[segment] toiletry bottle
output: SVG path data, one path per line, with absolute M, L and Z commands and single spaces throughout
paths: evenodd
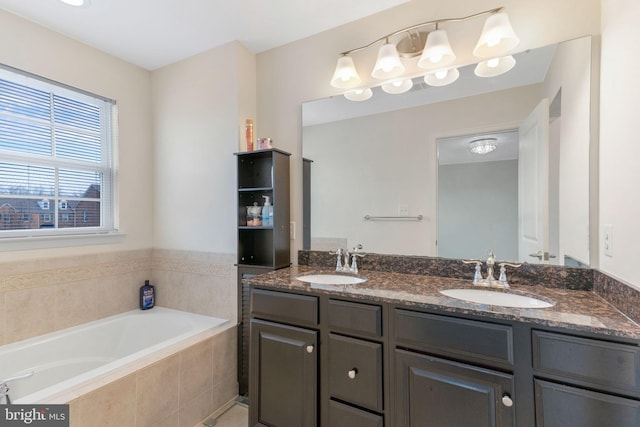
M 262 219 L 263 225 L 268 226 L 273 226 L 273 207 L 270 202 L 270 197 L 268 196 L 262 196 L 265 200 L 264 205 L 262 211 Z
M 247 151 L 253 151 L 254 148 L 253 139 L 254 130 L 253 125 L 253 120 L 249 119 L 246 119 L 246 125 L 245 123 L 246 131 L 246 137 Z
M 155 287 L 149 284 L 149 280 L 145 280 L 145 284 L 140 287 L 140 309 L 145 310 L 153 308 L 155 303 Z

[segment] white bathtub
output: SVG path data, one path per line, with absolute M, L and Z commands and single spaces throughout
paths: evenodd
M 9 382 L 11 403 L 60 403 L 60 396 L 69 391 L 116 372 L 122 372 L 123 375 L 140 368 L 141 362 L 153 363 L 169 351 L 178 351 L 204 337 L 211 336 L 229 322 L 223 319 L 205 316 L 159 307 L 144 311 L 136 310 L 73 327 L 0 347 L 0 380 L 32 372 L 31 378 Z

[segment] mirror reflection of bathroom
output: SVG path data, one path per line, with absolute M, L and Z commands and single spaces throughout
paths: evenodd
M 561 206 L 569 207 L 560 201 L 561 179 L 567 179 L 560 169 L 561 101 L 561 89 L 548 106 L 548 126 L 537 127 L 534 133 L 549 136 L 533 142 L 542 145 L 532 150 L 521 139 L 523 129 L 514 128 L 442 138 L 437 139 L 438 164 L 438 257 L 482 259 L 490 247 L 499 259 L 510 259 L 536 263 L 562 264 L 576 266 L 582 265 L 567 253 L 560 257 Z M 541 162 L 548 163 L 546 176 L 529 176 L 527 171 L 538 170 Z M 533 247 L 525 241 L 535 236 L 535 243 Z M 537 153 L 531 158 L 531 151 Z

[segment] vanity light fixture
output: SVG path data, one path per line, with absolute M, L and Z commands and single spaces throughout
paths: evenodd
M 474 70 L 474 74 L 480 77 L 492 77 L 500 75 L 505 73 L 510 70 L 515 66 L 516 62 L 512 55 L 502 57 L 494 58 L 478 63 Z
M 469 149 L 471 153 L 483 155 L 487 154 L 493 151 L 497 148 L 496 141 L 497 143 L 497 138 L 482 138 L 474 140 L 469 143 Z
M 351 101 L 363 101 L 367 100 L 372 97 L 373 93 L 370 88 L 361 88 L 355 89 L 344 93 L 345 98 Z
M 392 94 L 399 94 L 404 93 L 410 90 L 413 86 L 413 81 L 410 79 L 398 79 L 381 85 L 382 90 L 387 93 Z
M 330 83 L 334 88 L 345 90 L 345 98 L 352 99 L 356 89 L 360 90 L 358 96 L 368 92 L 364 89 L 380 85 L 384 91 L 390 93 L 404 93 L 412 87 L 411 79 L 422 75 L 426 83 L 433 86 L 441 86 L 452 83 L 459 77 L 457 67 L 464 64 L 454 65 L 457 58 L 449 41 L 446 30 L 440 28 L 441 24 L 462 22 L 480 16 L 489 15 L 484 24 L 482 32 L 473 51 L 475 56 L 488 59 L 476 67 L 476 75 L 482 77 L 492 77 L 508 71 L 516 64 L 512 56 L 505 56 L 520 43 L 502 6 L 463 17 L 432 20 L 401 29 L 377 39 L 366 45 L 346 51 L 341 53 Z M 379 82 L 363 87 L 352 55 L 380 43 L 385 42 L 379 47 L 377 59 L 370 75 Z M 397 43 L 389 42 L 392 38 L 403 35 Z M 423 27 L 432 27 L 426 32 Z

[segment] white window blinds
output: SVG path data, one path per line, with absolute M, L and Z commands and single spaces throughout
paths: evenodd
M 0 223 L 0 237 L 10 237 L 103 232 L 114 230 L 113 189 L 113 152 L 115 104 L 109 100 L 10 69 L 0 68 L 0 213 L 3 219 Z

